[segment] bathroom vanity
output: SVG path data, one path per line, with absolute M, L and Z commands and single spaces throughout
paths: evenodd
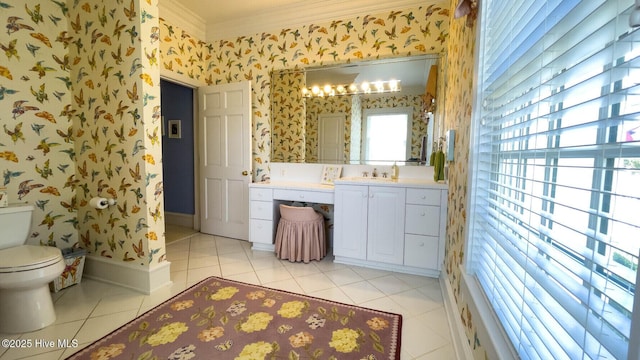
M 343 170 L 344 177 L 336 180 L 334 185 L 324 185 L 312 180 L 321 178 L 313 176 L 318 169 L 312 165 L 306 164 L 300 174 L 295 173 L 301 164 L 289 164 L 286 170 L 275 169 L 281 175 L 269 182 L 250 184 L 250 240 L 254 250 L 274 251 L 274 242 L 279 216 L 279 203 L 290 202 L 318 203 L 333 205 L 333 253 L 335 262 L 435 277 L 439 277 L 444 257 L 444 244 L 446 225 L 447 197 L 447 185 L 433 182 L 423 168 L 411 170 L 419 175 L 392 180 L 385 178 L 362 177 L 362 168 L 351 168 Z
M 444 256 L 444 242 L 446 226 L 447 190 L 443 185 L 427 181 L 392 181 L 352 178 L 336 181 L 335 190 L 335 209 L 333 253 L 337 262 L 437 277 L 440 273 Z

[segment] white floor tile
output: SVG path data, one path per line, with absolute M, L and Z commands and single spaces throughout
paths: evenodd
M 323 290 L 329 289 L 335 287 L 335 285 L 326 275 L 322 273 L 317 274 L 295 277 L 295 279 L 301 287 L 306 294 Z
M 362 281 L 364 279 L 351 269 L 347 268 L 343 268 L 339 269 L 335 269 L 325 272 L 325 275 L 330 278 L 332 282 L 339 286 L 348 284 Z
M 235 262 L 220 264 L 221 273 L 223 277 L 247 273 L 254 272 L 252 265 L 249 261 L 237 261 Z
M 412 286 L 399 279 L 393 275 L 386 275 L 388 276 L 376 277 L 367 281 L 373 285 L 384 293 L 388 295 L 396 294 L 404 291 L 411 290 Z
M 192 269 L 187 272 L 187 284 L 192 284 L 211 276 L 221 276 L 220 267 L 218 266 L 210 266 L 212 267 L 207 267 Z
M 138 312 L 137 310 L 130 310 L 97 317 L 92 317 L 86 320 L 86 321 L 82 326 L 76 336 L 76 338 L 80 344 L 87 344 L 96 340 L 116 329 L 136 317 Z
M 367 281 L 362 281 L 360 282 L 354 283 L 343 286 L 341 288 L 350 299 L 356 304 L 360 304 L 376 299 L 386 296 L 382 292 Z
M 279 267 L 265 268 L 256 271 L 256 274 L 262 284 L 266 283 L 270 283 L 276 281 L 291 279 L 293 278 L 291 274 L 287 271 L 285 267 L 280 265 Z
M 321 261 L 313 261 L 307 264 L 278 260 L 272 252 L 252 251 L 248 242 L 202 234 L 193 234 L 184 239 L 167 244 L 167 257 L 171 263 L 171 284 L 161 288 L 149 295 L 141 294 L 125 288 L 85 278 L 81 283 L 52 295 L 58 318 L 56 324 L 34 333 L 12 335 L 0 333 L 0 338 L 38 337 L 47 339 L 52 336 L 56 340 L 61 337 L 71 337 L 79 342 L 81 348 L 73 349 L 52 349 L 24 352 L 0 348 L 0 360 L 28 358 L 33 359 L 62 359 L 181 292 L 188 287 L 210 276 L 218 276 L 295 293 L 301 293 L 342 303 L 359 305 L 403 315 L 402 359 L 455 359 L 448 323 L 438 279 L 333 263 L 333 257 L 330 253 Z

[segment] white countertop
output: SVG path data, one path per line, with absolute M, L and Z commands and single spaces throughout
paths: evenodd
M 281 189 L 296 190 L 308 190 L 312 191 L 333 192 L 334 190 L 334 186 L 319 183 L 303 182 L 272 181 L 266 181 L 264 182 L 260 182 L 250 183 L 248 187 L 264 187 Z
M 387 178 L 355 177 L 345 177 L 334 180 L 336 184 L 353 185 L 362 185 L 385 186 L 402 186 L 406 187 L 411 186 L 442 189 L 448 189 L 448 185 L 443 182 L 435 182 L 431 179 L 407 178 L 405 179 L 401 178 L 394 180 Z
M 390 186 L 417 187 L 425 188 L 448 189 L 448 184 L 437 182 L 429 179 L 421 179 L 411 178 L 394 180 L 382 178 L 343 177 L 335 180 L 335 185 L 359 185 Z M 326 192 L 334 192 L 334 185 L 320 184 L 322 183 L 302 182 L 274 181 L 268 181 L 264 182 L 249 183 L 249 187 L 263 187 L 293 190 L 302 190 Z

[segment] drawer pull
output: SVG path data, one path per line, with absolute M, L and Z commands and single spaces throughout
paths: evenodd
M 426 214 L 425 212 L 422 212 L 421 215 L 422 216 L 424 217 Z
M 424 247 L 425 243 L 424 245 L 424 242 L 423 242 L 419 244 L 420 247 Z

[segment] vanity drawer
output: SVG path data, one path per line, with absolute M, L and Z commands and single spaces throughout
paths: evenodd
M 405 214 L 405 233 L 410 234 L 424 235 L 439 236 L 440 206 L 434 206 L 414 205 L 410 204 L 406 205 Z
M 250 188 L 249 191 L 249 196 L 250 200 L 269 201 L 273 200 L 273 190 L 270 188 Z
M 407 234 L 405 236 L 404 259 L 404 265 L 422 268 L 435 269 L 439 269 L 438 259 L 439 249 L 438 247 L 439 243 L 438 237 L 427 236 Z
M 268 220 L 250 219 L 250 241 L 254 243 L 273 244 L 273 221 Z
M 272 220 L 273 216 L 273 202 L 269 201 L 250 201 L 250 217 L 253 219 L 257 219 Z
M 290 190 L 278 189 L 274 189 L 273 195 L 274 199 L 283 200 L 305 202 L 309 202 L 325 204 L 334 204 L 334 194 L 329 192 L 311 191 Z
M 406 202 L 407 204 L 428 205 L 440 205 L 441 190 L 431 189 L 407 188 Z

